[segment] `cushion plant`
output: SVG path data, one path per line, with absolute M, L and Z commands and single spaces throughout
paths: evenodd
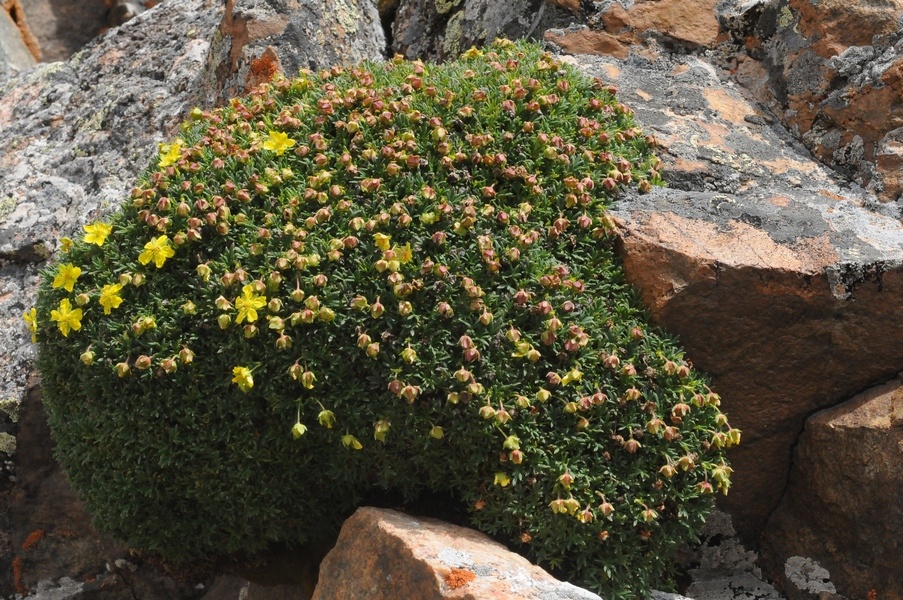
M 723 448 L 738 441 L 702 376 L 687 365 L 674 342 L 650 325 L 614 254 L 607 207 L 623 185 L 645 192 L 661 182 L 653 139 L 642 134 L 612 88 L 584 77 L 532 43 L 499 42 L 442 66 L 396 60 L 276 80 L 218 110 L 193 110 L 179 137 L 164 146 L 112 221 L 88 224 L 82 239 L 64 242 L 60 259 L 45 271 L 36 306 L 25 315 L 39 345 L 39 367 L 59 459 L 101 529 L 176 563 L 262 551 L 274 543 L 302 544 L 333 536 L 340 523 L 375 490 L 391 490 L 412 502 L 426 493 L 445 492 L 468 511 L 473 525 L 608 598 L 631 598 L 667 581 L 676 544 L 692 539 L 712 505 L 712 493 L 730 486 Z

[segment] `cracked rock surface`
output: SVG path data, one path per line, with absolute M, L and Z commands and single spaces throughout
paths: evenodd
M 695 365 L 710 375 L 733 425 L 744 431 L 742 445 L 728 453 L 734 469 L 732 493 L 721 502 L 745 540 L 755 540 L 781 498 L 791 466 L 791 450 L 811 412 L 839 403 L 872 383 L 895 375 L 903 361 L 903 227 L 893 207 L 877 202 L 873 195 L 840 179 L 808 155 L 778 123 L 700 57 L 661 54 L 655 61 L 635 56 L 623 61 L 608 57 L 580 57 L 573 60 L 588 73 L 620 87 L 622 100 L 634 109 L 642 126 L 659 140 L 670 187 L 621 200 L 614 213 L 621 225 L 621 251 L 629 280 L 638 287 L 656 322 L 678 336 Z

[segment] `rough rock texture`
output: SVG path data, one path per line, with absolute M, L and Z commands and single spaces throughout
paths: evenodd
M 390 49 L 411 59 L 417 58 L 435 60 L 443 60 L 454 58 L 472 45 L 490 41 L 498 37 L 519 38 L 526 37 L 541 38 L 543 31 L 550 27 L 567 25 L 572 19 L 571 11 L 544 0 L 400 0 L 392 27 L 393 41 Z
M 221 100 L 244 93 L 246 89 L 266 79 L 275 72 L 281 72 L 293 77 L 300 68 L 319 69 L 345 64 L 355 64 L 365 60 L 382 60 L 386 49 L 386 40 L 374 0 L 228 0 L 222 34 L 232 40 L 228 56 L 219 69 L 218 76 L 223 81 Z
M 903 191 L 903 106 L 899 101 L 903 88 L 903 20 L 903 3 L 896 0 L 860 2 L 841 0 L 729 0 L 725 5 L 721 20 L 744 50 L 738 57 L 737 79 L 754 91 L 759 99 L 769 105 L 818 158 L 877 194 L 883 201 L 896 200 Z
M 701 533 L 701 543 L 688 551 L 680 562 L 686 570 L 692 581 L 686 592 L 693 600 L 783 600 L 782 596 L 770 585 L 764 581 L 761 569 L 755 564 L 758 558 L 755 553 L 746 549 L 737 537 L 729 515 L 716 509 L 709 517 Z
M 104 0 L 20 0 L 37 43 L 41 50 L 43 60 L 48 62 L 64 60 L 79 50 L 100 33 L 107 25 L 107 8 Z
M 830 580 L 830 573 L 815 561 L 811 559 L 798 556 L 793 556 L 786 560 L 784 570 L 784 587 L 788 600 L 839 600 L 843 598 L 838 594 L 834 585 Z
M 788 493 L 771 519 L 764 544 L 770 562 L 778 564 L 794 556 L 812 557 L 830 573 L 839 593 L 854 598 L 866 598 L 870 589 L 876 589 L 880 599 L 899 600 L 903 597 L 903 581 L 900 577 L 903 555 L 903 462 L 903 384 L 897 379 L 867 391 L 836 407 L 817 413 L 807 420 L 805 430 L 795 451 Z M 785 534 L 790 531 L 797 532 L 793 537 Z
M 667 47 L 688 50 L 714 47 L 719 40 L 719 27 L 715 10 L 719 0 L 638 0 L 634 2 L 611 2 L 595 3 L 595 9 L 587 20 L 590 25 L 546 32 L 546 38 L 571 53 L 610 55 L 625 59 L 631 47 L 653 39 Z
M 512 600 L 599 600 L 599 596 L 569 584 L 557 581 L 547 573 L 478 532 L 432 519 L 414 517 L 390 510 L 362 507 L 344 523 L 335 548 L 325 558 L 320 569 L 320 580 L 312 600 L 395 600 L 402 597 L 429 600 L 446 598 Z
M 14 19 L 10 11 L 3 7 L 0 1 L 0 85 L 13 75 L 34 65 L 36 58 L 26 43 L 24 34 L 26 30 L 21 29 L 19 24 Z
M 734 487 L 722 504 L 746 540 L 755 540 L 782 495 L 790 465 L 791 451 L 810 413 L 842 401 L 876 381 L 895 375 L 903 361 L 903 227 L 890 208 L 832 176 L 732 85 L 724 83 L 712 66 L 693 56 L 650 61 L 586 57 L 581 64 L 590 73 L 620 86 L 622 100 L 635 109 L 640 123 L 660 140 L 669 188 L 624 200 L 614 213 L 621 224 L 621 250 L 629 280 L 638 287 L 657 324 L 678 335 L 694 365 L 710 374 L 732 424 L 744 430 L 742 445 L 728 453 L 734 469 Z

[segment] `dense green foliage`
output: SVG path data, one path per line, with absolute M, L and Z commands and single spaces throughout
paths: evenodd
M 499 43 L 443 66 L 393 61 L 275 81 L 215 112 L 194 110 L 178 138 L 161 152 L 112 223 L 93 223 L 45 274 L 36 307 L 25 315 L 40 345 L 39 365 L 59 458 L 101 528 L 175 562 L 261 550 L 273 542 L 303 543 L 332 532 L 373 489 L 396 490 L 412 501 L 426 491 L 448 492 L 468 508 L 474 525 L 609 598 L 631 597 L 667 580 L 675 544 L 691 539 L 712 505 L 712 492 L 730 485 L 722 448 L 738 441 L 701 376 L 686 365 L 677 346 L 649 324 L 614 255 L 606 208 L 621 185 L 647 191 L 659 181 L 660 162 L 611 87 L 581 76 L 532 44 Z

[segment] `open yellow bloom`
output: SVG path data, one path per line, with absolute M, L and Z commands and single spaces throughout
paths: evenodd
M 412 261 L 412 249 L 410 243 L 408 243 L 402 247 L 396 247 L 396 252 L 397 260 L 401 263 L 406 263 Z
M 384 251 L 389 249 L 389 244 L 391 237 L 390 235 L 380 233 L 376 233 L 374 236 L 375 244 L 379 249 Z
M 117 283 L 112 285 L 105 285 L 102 290 L 100 295 L 99 302 L 104 309 L 104 314 L 110 315 L 112 308 L 118 308 L 123 301 L 119 294 L 122 289 L 122 285 Z
M 160 144 L 159 149 L 160 155 L 158 165 L 162 168 L 168 167 L 176 163 L 181 157 L 181 152 L 183 144 L 182 140 L 177 139 L 171 144 Z
M 84 242 L 90 244 L 95 244 L 102 247 L 106 239 L 112 233 L 112 225 L 101 222 L 96 222 L 94 223 L 83 227 L 86 233 L 83 239 Z
M 69 298 L 65 298 L 60 301 L 59 310 L 51 310 L 51 320 L 57 322 L 60 330 L 64 337 L 67 337 L 70 330 L 80 330 L 83 313 L 82 308 L 77 308 L 73 310 Z
M 137 259 L 141 264 L 145 265 L 153 261 L 157 268 L 161 268 L 167 259 L 175 255 L 175 251 L 170 245 L 170 240 L 165 234 L 146 243 L 142 252 Z
M 292 147 L 296 144 L 295 140 L 288 137 L 286 133 L 270 130 L 269 132 L 269 137 L 263 144 L 264 149 L 272 151 L 281 156 L 286 150 Z
M 254 385 L 254 383 L 251 370 L 246 367 L 237 366 L 233 368 L 233 377 L 231 381 L 237 384 L 241 390 L 247 393 Z
M 235 323 L 240 324 L 245 320 L 249 323 L 255 322 L 258 318 L 257 310 L 263 308 L 267 303 L 266 299 L 257 294 L 252 284 L 245 284 L 242 289 L 242 296 L 236 299 L 235 305 L 238 309 L 238 315 Z
M 32 335 L 32 343 L 36 343 L 37 319 L 36 308 L 33 307 L 27 310 L 26 310 L 23 316 L 28 328 Z
M 70 263 L 61 266 L 52 283 L 52 288 L 56 288 L 63 287 L 67 292 L 72 292 L 75 282 L 81 274 L 82 270 Z

